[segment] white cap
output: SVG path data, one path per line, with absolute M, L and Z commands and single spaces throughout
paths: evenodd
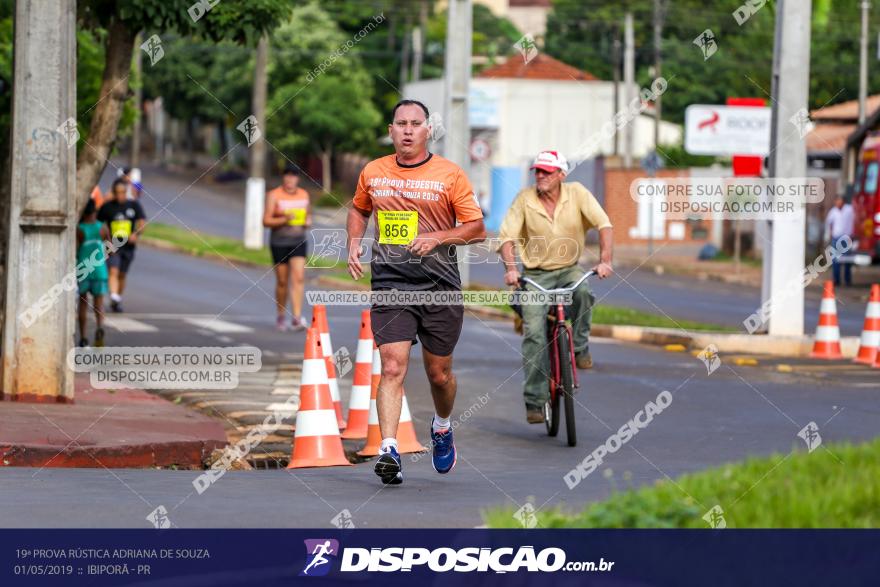
M 552 172 L 558 169 L 565 173 L 568 171 L 568 164 L 564 156 L 560 153 L 556 151 L 548 151 L 550 150 L 540 152 L 535 159 L 530 169 L 541 169 L 548 172 Z

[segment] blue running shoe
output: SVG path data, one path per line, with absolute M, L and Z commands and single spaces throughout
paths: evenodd
M 401 484 L 403 479 L 402 474 L 402 464 L 400 456 L 395 448 L 392 446 L 388 452 L 380 454 L 375 466 L 374 471 L 380 478 L 384 484 L 389 485 Z
M 443 474 L 448 473 L 455 466 L 456 460 L 456 452 L 453 439 L 452 428 L 435 432 L 434 433 L 432 424 L 431 432 L 432 446 L 433 450 L 432 455 L 432 463 L 434 468 L 438 473 Z

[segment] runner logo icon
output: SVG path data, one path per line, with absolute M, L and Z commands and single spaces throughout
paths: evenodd
M 299 576 L 323 576 L 329 573 L 331 566 L 331 557 L 335 560 L 339 553 L 339 544 L 337 540 L 333 539 L 304 539 L 307 555 L 306 565 Z

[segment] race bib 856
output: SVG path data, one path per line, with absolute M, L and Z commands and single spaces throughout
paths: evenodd
M 418 211 L 401 211 L 379 210 L 377 214 L 379 233 L 379 240 L 380 244 L 394 244 L 403 245 L 407 244 L 413 240 L 417 234 L 418 226 Z

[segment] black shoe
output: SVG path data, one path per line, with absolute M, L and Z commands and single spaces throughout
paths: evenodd
M 87 347 L 89 346 L 88 339 L 84 337 L 80 339 L 79 342 L 78 346 L 81 347 Z
M 375 473 L 379 476 L 383 484 L 390 485 L 402 484 L 402 465 L 400 457 L 396 449 L 392 447 L 387 453 L 383 453 L 379 456 L 374 469 Z
M 112 311 L 115 313 L 122 313 L 123 311 L 122 305 L 121 302 L 113 301 L 111 300 L 110 306 Z

